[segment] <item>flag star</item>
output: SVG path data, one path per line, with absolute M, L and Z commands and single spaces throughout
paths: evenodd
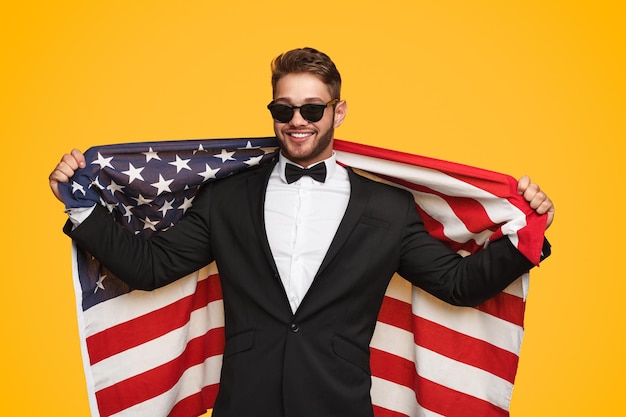
M 119 203 L 109 203 L 105 202 L 104 204 L 107 208 L 110 213 L 112 213 L 115 208 L 118 204 Z
M 244 148 L 239 148 L 242 149 L 257 149 L 261 147 L 257 146 L 252 146 L 251 142 L 249 140 Z
M 104 189 L 104 186 L 99 182 L 99 178 L 98 176 L 90 183 L 89 187 L 94 186 L 99 189 L 102 190 Z
M 163 191 L 171 192 L 171 190 L 168 186 L 174 181 L 173 179 L 169 180 L 165 180 L 162 176 L 163 175 L 159 174 L 159 181 L 151 184 L 153 187 L 157 188 L 157 195 L 160 195 Z
M 174 208 L 172 204 L 175 201 L 173 200 L 169 201 L 165 201 L 164 203 L 158 211 L 162 211 L 162 215 L 164 218 L 167 212 L 168 211 Z
M 254 166 L 259 165 L 264 155 L 262 155 L 258 156 L 249 158 L 247 161 L 244 161 L 245 164 L 249 166 Z
M 153 151 L 152 147 L 149 147 L 149 151 L 147 152 L 143 152 L 142 155 L 143 153 L 146 157 L 146 162 L 148 162 L 153 159 L 160 160 L 162 159 L 158 156 L 157 152 Z
M 140 219 L 144 224 L 143 230 L 144 229 L 150 229 L 156 232 L 156 226 L 159 222 L 159 220 L 154 221 L 149 219 L 147 216 L 145 219 Z
M 186 197 L 185 196 L 184 201 L 178 208 L 183 210 L 183 213 L 185 213 L 187 209 L 191 208 L 192 204 L 193 201 L 195 197 L 193 197 L 189 199 Z
M 220 154 L 218 155 L 213 155 L 214 157 L 223 159 L 222 160 L 222 162 L 224 162 L 228 160 L 233 160 L 235 159 L 231 157 L 233 156 L 235 152 L 227 152 L 226 149 L 222 149 Z
M 199 144 L 198 149 L 193 151 L 193 155 L 194 155 L 198 152 L 207 152 L 204 148 L 202 144 Z
M 177 170 L 177 174 L 178 173 L 183 169 L 191 170 L 192 169 L 188 166 L 188 162 L 192 159 L 184 159 L 186 160 L 181 159 L 177 154 L 176 157 L 176 161 L 174 162 L 169 162 L 170 165 L 176 166 Z
M 140 194 L 139 195 L 137 198 L 133 197 L 134 200 L 137 201 L 137 205 L 142 205 L 149 204 L 154 200 L 150 199 L 147 199 Z
M 216 173 L 222 168 L 212 169 L 208 164 L 204 164 L 206 168 L 204 172 L 200 172 L 196 175 L 202 176 L 204 179 L 204 181 L 209 181 L 207 180 L 212 179 L 216 178 Z
M 140 179 L 138 180 L 144 181 L 144 179 L 141 174 L 144 168 L 143 167 L 137 168 L 136 168 L 131 164 L 133 163 L 129 163 L 129 169 L 126 171 L 121 171 L 125 174 L 129 176 L 128 184 L 132 183 L 135 179 Z
M 72 185 L 72 193 L 76 193 L 76 191 L 80 191 L 83 195 L 83 197 L 86 193 L 83 186 L 77 182 L 73 180 Z
M 128 206 L 122 203 L 122 206 L 124 210 L 124 212 L 123 216 L 128 218 L 127 219 L 127 220 L 129 224 L 131 220 L 133 215 L 131 210 L 132 208 L 132 206 Z
M 113 169 L 115 168 L 110 163 L 113 158 L 114 157 L 104 158 L 98 151 L 98 159 L 93 161 L 91 164 L 96 164 L 100 165 L 100 169 L 104 169 L 106 167 L 111 167 L 109 168 Z
M 125 186 L 117 184 L 115 181 L 111 180 L 111 183 L 105 188 L 108 190 L 113 194 L 115 194 L 115 192 L 122 192 L 122 191 L 125 187 Z
M 104 275 L 100 275 L 98 281 L 96 282 L 96 286 L 94 290 L 94 294 L 100 289 L 105 290 L 103 283 L 104 279 L 108 276 L 105 274 Z

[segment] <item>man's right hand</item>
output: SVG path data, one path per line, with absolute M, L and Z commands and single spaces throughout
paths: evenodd
M 77 169 L 85 167 L 85 159 L 83 153 L 77 149 L 73 149 L 71 153 L 65 154 L 50 175 L 49 180 L 50 188 L 57 199 L 62 202 L 58 186 L 59 183 L 67 183 Z

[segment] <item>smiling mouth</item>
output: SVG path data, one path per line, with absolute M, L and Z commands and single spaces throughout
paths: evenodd
M 289 133 L 288 135 L 296 139 L 303 139 L 313 135 L 313 133 L 309 132 L 307 133 Z

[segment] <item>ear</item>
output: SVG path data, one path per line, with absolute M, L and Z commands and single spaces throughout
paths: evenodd
M 340 126 L 343 122 L 344 118 L 346 117 L 347 111 L 347 101 L 343 100 L 336 104 L 334 114 L 334 128 L 336 128 Z

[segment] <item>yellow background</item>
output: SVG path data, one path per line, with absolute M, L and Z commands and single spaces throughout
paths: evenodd
M 3 3 L 0 10 L 1 79 L 0 106 L 2 149 L 0 184 L 4 247 L 0 267 L 1 367 L 0 416 L 88 416 L 88 407 L 79 348 L 73 290 L 70 278 L 70 242 L 60 231 L 66 215 L 48 190 L 47 177 L 63 153 L 72 148 L 129 141 L 272 135 L 271 124 L 265 105 L 270 101 L 269 60 L 286 49 L 310 45 L 327 52 L 336 62 L 344 78 L 343 94 L 350 106 L 347 120 L 337 132 L 339 138 L 466 163 L 519 176 L 528 172 L 556 201 L 557 217 L 548 234 L 554 249 L 552 258 L 533 274 L 527 308 L 526 333 L 512 404 L 512 417 L 565 416 L 614 416 L 622 413 L 625 366 L 624 319 L 625 275 L 622 266 L 624 171 L 625 64 L 624 7 L 608 1 L 298 1 L 227 0 L 166 2 L 79 1 Z

